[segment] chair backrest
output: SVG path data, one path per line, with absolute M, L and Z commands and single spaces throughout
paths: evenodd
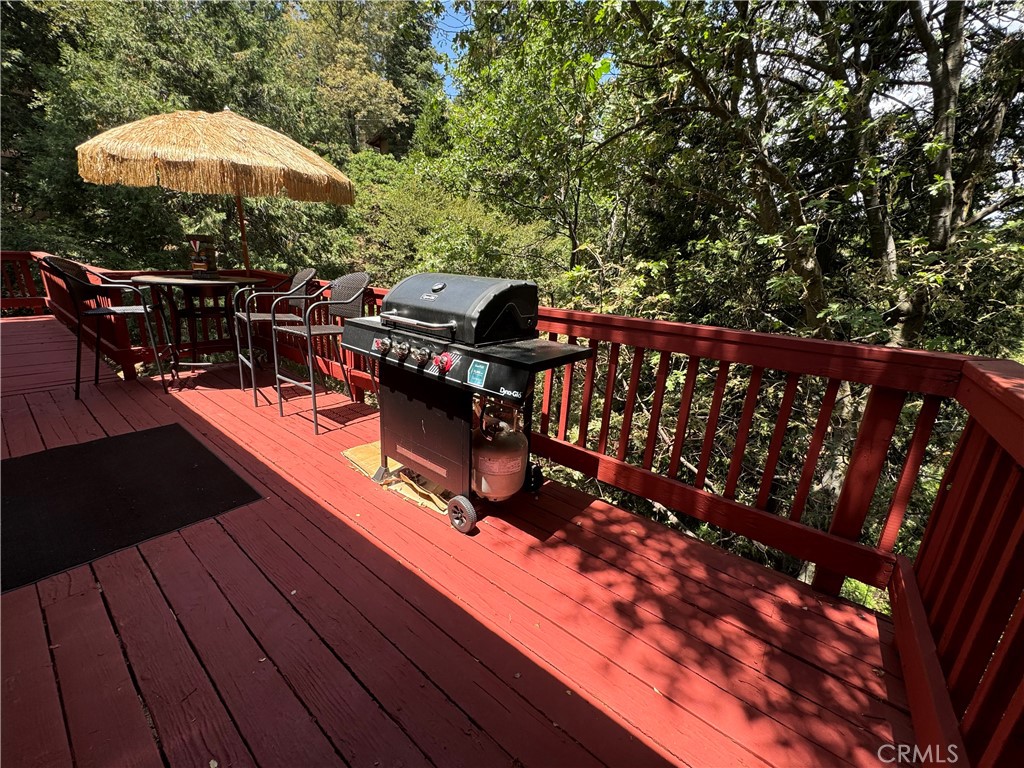
M 286 292 L 301 295 L 307 294 L 307 287 L 311 281 L 315 278 L 316 272 L 315 268 L 304 268 L 294 274 Z M 305 302 L 301 300 L 295 301 L 287 301 L 289 305 L 295 308 L 301 308 L 305 306 Z
M 47 256 L 42 259 L 43 264 L 63 283 L 77 309 L 80 309 L 84 302 L 92 300 L 105 293 L 103 286 L 90 282 L 88 270 L 81 264 L 65 258 L 54 256 Z
M 329 312 L 332 317 L 349 318 L 362 316 L 365 306 L 364 295 L 370 281 L 369 275 L 364 272 L 358 272 L 345 275 L 332 281 L 329 288 L 331 304 L 328 305 Z

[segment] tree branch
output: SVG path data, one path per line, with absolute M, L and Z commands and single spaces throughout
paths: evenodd
M 987 217 L 1016 203 L 1024 202 L 1024 193 L 1018 193 L 1009 195 L 979 210 L 969 219 L 961 227 L 966 228 L 979 223 Z

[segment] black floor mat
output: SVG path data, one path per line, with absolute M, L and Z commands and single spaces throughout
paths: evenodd
M 3 460 L 0 464 L 2 504 L 0 512 L 2 591 L 10 590 L 259 499 L 260 495 L 181 426 L 171 425 Z

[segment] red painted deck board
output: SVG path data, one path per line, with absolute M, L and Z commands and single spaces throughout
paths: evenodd
M 0 635 L 0 665 L 3 669 L 3 686 L 0 692 L 0 707 L 3 713 L 3 726 L 0 730 L 0 752 L 3 756 L 16 755 L 18 765 L 24 768 L 70 768 L 72 760 L 46 634 L 35 587 L 28 585 L 3 596 L 3 631 Z
M 339 752 L 351 765 L 413 765 L 423 760 L 422 753 L 361 685 L 359 681 L 286 600 L 249 557 L 217 522 L 205 521 L 183 531 L 182 536 L 213 577 L 222 591 L 254 635 L 260 637 L 268 654 L 294 691 L 300 696 Z
M 224 699 L 256 759 L 264 765 L 343 765 L 342 761 L 307 709 L 290 688 L 268 653 L 252 636 L 204 567 L 179 535 L 173 534 L 142 544 L 140 550 L 201 660 Z
M 146 670 L 146 674 L 138 676 L 139 686 L 161 738 L 161 746 L 172 768 L 208 765 L 214 759 L 219 765 L 244 766 L 256 764 L 211 681 L 190 647 L 186 637 L 137 549 L 132 548 L 101 559 L 94 566 L 129 661 L 136 669 Z
M 75 337 L 65 326 L 52 316 L 30 317 L 6 319 L 0 325 L 0 344 L 3 350 L 3 365 L 0 369 L 0 391 L 7 395 L 49 390 L 61 384 L 73 387 L 75 376 Z M 92 382 L 95 359 L 91 348 L 83 343 L 81 367 L 83 383 Z M 117 380 L 114 371 L 104 363 L 100 367 L 100 383 Z
M 56 672 L 76 766 L 80 767 L 117 765 L 144 768 L 161 768 L 162 761 L 145 713 L 140 707 L 137 692 L 89 566 L 81 566 L 73 571 L 51 577 L 38 585 L 56 666 Z
M 10 456 L 173 422 L 183 424 L 261 493 L 264 500 L 41 583 L 41 603 L 62 638 L 74 629 L 75 643 L 57 650 L 58 676 L 48 667 L 40 606 L 32 589 L 1 597 L 6 678 L 10 631 L 25 627 L 31 663 L 14 681 L 38 697 L 38 738 L 10 738 L 13 721 L 5 687 L 3 760 L 12 764 L 67 764 L 67 759 L 32 763 L 41 743 L 61 754 L 61 733 L 82 766 L 77 745 L 124 764 L 120 750 L 170 765 L 322 764 L 381 765 L 872 765 L 879 744 L 911 739 L 890 621 L 643 519 L 552 482 L 536 497 L 522 496 L 491 508 L 475 537 L 457 535 L 442 516 L 404 501 L 353 470 L 340 452 L 378 437 L 373 409 L 333 393 L 318 397 L 325 434 L 312 436 L 308 395 L 293 393 L 279 419 L 275 395 L 264 372 L 259 409 L 237 387 L 237 369 L 227 365 L 187 376 L 170 396 L 152 382 L 83 383 L 83 399 L 75 402 L 65 376 L 46 383 L 33 369 L 31 349 L 56 363 L 74 352 L 73 335 L 47 317 L 3 322 L 5 373 L 16 378 L 24 365 L 34 388 L 3 398 L 3 437 Z M 118 712 L 118 744 L 109 742 L 109 724 L 96 729 L 97 712 Z M 110 649 L 98 662 L 67 667 L 96 646 Z M 105 677 L 91 699 L 85 681 Z

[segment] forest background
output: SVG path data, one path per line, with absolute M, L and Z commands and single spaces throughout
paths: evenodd
M 383 287 L 417 271 L 443 271 L 537 279 L 545 303 L 563 307 L 851 341 L 1020 358 L 1024 350 L 1024 9 L 1021 3 L 849 2 L 206 2 L 173 0 L 166 2 L 2 2 L 2 244 L 5 249 L 39 249 L 112 268 L 181 268 L 187 232 L 213 234 L 239 263 L 236 214 L 229 198 L 84 183 L 77 175 L 75 145 L 113 126 L 171 109 L 232 110 L 282 132 L 326 157 L 355 181 L 358 202 L 351 209 L 272 198 L 246 201 L 253 266 L 285 271 L 309 264 L 324 278 L 363 268 Z M 448 58 L 433 47 L 437 24 L 454 13 L 466 22 Z M 846 392 L 832 427 L 836 440 L 851 440 L 858 393 Z M 823 477 L 815 491 L 826 499 L 833 490 Z M 776 554 L 760 551 L 753 556 L 786 566 Z M 913 524 L 902 548 L 915 547 Z

